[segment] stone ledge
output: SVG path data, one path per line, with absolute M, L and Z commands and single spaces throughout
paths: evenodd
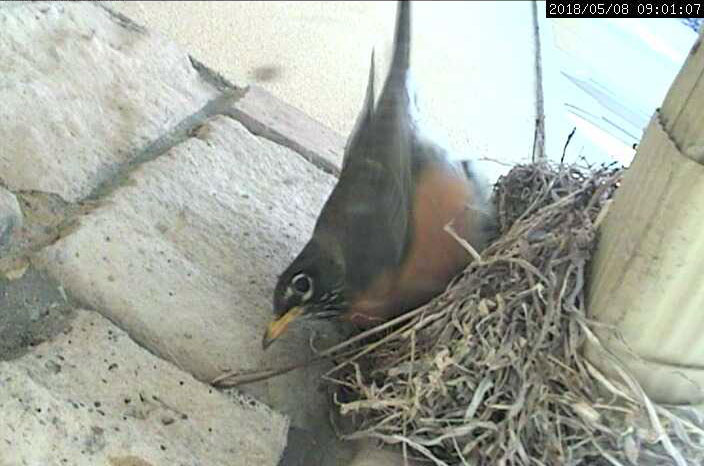
M 129 25 L 92 3 L 24 2 L 19 6 L 0 9 L 0 100 L 7 111 L 0 114 L 0 176 L 2 183 L 12 190 L 37 190 L 61 195 L 64 200 L 72 202 L 83 198 L 100 183 L 111 176 L 116 168 L 128 162 L 139 149 L 173 127 L 217 95 L 217 90 L 202 80 L 185 53 L 164 38 Z
M 40 345 L 22 358 L 0 364 L 0 403 L 3 415 L 0 432 L 3 445 L 0 461 L 4 464 L 57 465 L 165 465 L 198 464 L 231 466 L 276 465 L 284 447 L 287 422 L 283 417 L 256 403 L 243 398 L 232 399 L 196 381 L 192 377 L 140 348 L 123 332 L 95 312 L 79 310 L 70 328 L 50 342 Z
M 331 174 L 338 175 L 340 170 L 346 141 L 341 135 L 300 111 L 277 98 L 259 86 L 249 86 L 245 95 L 234 104 L 228 114 L 239 121 L 252 133 L 294 150 L 314 165 Z
M 261 351 L 261 335 L 271 315 L 271 297 L 276 277 L 299 250 L 311 232 L 317 215 L 335 180 L 286 148 L 250 134 L 241 124 L 226 116 L 216 116 L 205 122 L 192 137 L 156 159 L 143 164 L 93 212 L 81 218 L 75 231 L 37 254 L 36 264 L 45 267 L 73 296 L 101 312 L 127 330 L 136 341 L 204 381 L 210 381 L 225 370 L 253 370 L 298 362 L 312 356 L 305 327 L 296 329 L 266 352 Z M 294 426 L 314 430 L 327 423 L 326 395 L 315 390 L 322 367 L 314 366 L 242 388 L 290 417 Z

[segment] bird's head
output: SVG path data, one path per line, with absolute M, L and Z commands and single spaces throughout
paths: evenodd
M 263 337 L 263 345 L 265 349 L 284 332 L 294 320 L 313 318 L 318 319 L 325 319 L 337 317 L 344 311 L 346 305 L 344 293 L 344 272 L 339 260 L 327 249 L 323 247 L 315 240 L 311 240 L 280 276 L 274 291 L 273 304 L 275 318 L 269 325 Z

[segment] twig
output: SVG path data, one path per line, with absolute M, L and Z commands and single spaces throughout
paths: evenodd
M 481 257 L 474 247 L 472 247 L 470 243 L 458 235 L 453 227 L 454 219 L 444 226 L 444 230 L 458 242 L 472 257 L 475 261 L 479 262 L 481 261 Z
M 573 127 L 573 129 L 568 136 L 565 143 L 560 161 L 560 164 L 563 164 L 566 156 L 566 151 L 569 144 L 576 131 L 577 127 Z
M 597 457 L 611 464 L 627 465 L 653 458 L 660 463 L 704 464 L 704 418 L 685 419 L 650 402 L 632 377 L 612 381 L 581 356 L 581 345 L 587 340 L 600 344 L 593 329 L 608 330 L 606 326 L 586 318 L 584 289 L 587 264 L 600 225 L 619 180 L 620 170 L 604 167 L 586 173 L 575 166 L 539 164 L 517 166 L 497 183 L 495 191 L 503 235 L 479 254 L 470 246 L 466 248 L 475 260 L 450 285 L 442 295 L 406 319 L 396 321 L 392 332 L 378 333 L 347 348 L 336 367 L 327 374 L 327 379 L 345 389 L 347 403 L 339 402 L 340 410 L 355 410 L 356 431 L 346 438 L 376 438 L 388 443 L 405 445 L 408 453 L 436 464 L 480 464 L 541 465 L 582 464 Z M 445 230 L 462 245 L 461 239 L 449 223 Z

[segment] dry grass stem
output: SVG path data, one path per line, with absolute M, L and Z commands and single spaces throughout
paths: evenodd
M 584 290 L 590 260 L 596 241 L 596 227 L 603 219 L 622 172 L 608 167 L 586 170 L 573 167 L 533 164 L 517 166 L 497 183 L 495 190 L 501 236 L 479 255 L 474 250 L 475 259 L 442 295 L 426 305 L 323 353 L 335 358 L 336 366 L 326 377 L 335 387 L 338 407 L 349 427 L 342 434 L 347 438 L 372 438 L 401 447 L 410 456 L 437 465 L 620 465 L 701 464 L 704 460 L 704 421 L 695 410 L 654 405 L 633 378 L 614 361 L 620 380 L 609 379 L 581 356 L 580 349 L 585 339 L 597 339 L 592 330 L 599 324 L 586 317 Z

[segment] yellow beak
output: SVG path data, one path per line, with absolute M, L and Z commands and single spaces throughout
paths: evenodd
M 263 337 L 262 344 L 263 349 L 266 350 L 279 336 L 285 332 L 293 320 L 302 315 L 304 311 L 302 307 L 297 306 L 292 308 L 280 317 L 270 323 Z

